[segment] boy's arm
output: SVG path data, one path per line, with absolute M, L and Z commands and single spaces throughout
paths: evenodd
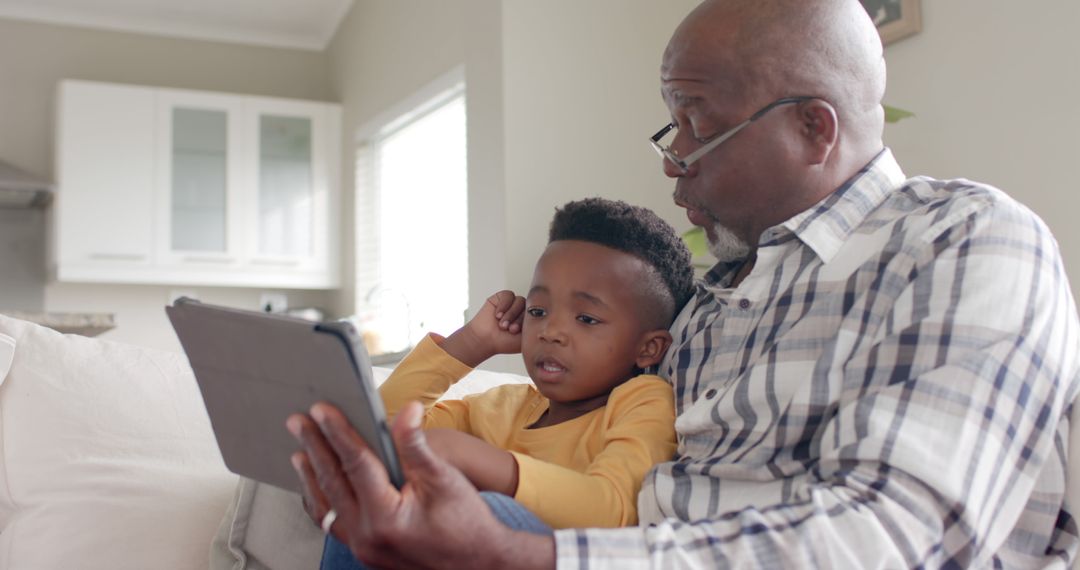
M 606 433 L 605 447 L 583 472 L 501 449 L 463 432 L 443 429 L 426 429 L 425 434 L 433 451 L 465 474 L 478 490 L 498 492 L 515 498 L 545 522 L 555 528 L 624 526 L 637 523 L 636 498 L 646 472 L 656 463 L 670 460 L 675 450 L 673 394 L 670 385 L 656 377 L 639 377 L 623 385 L 608 404 L 612 417 Z M 576 446 L 579 442 L 565 442 Z
M 649 376 L 635 378 L 616 389 L 607 405 L 610 418 L 605 435 L 603 450 L 595 457 L 583 473 L 514 452 L 518 470 L 518 484 L 514 498 L 553 528 L 610 527 L 632 525 L 637 522 L 637 496 L 644 478 L 650 468 L 657 463 L 671 460 L 676 450 L 673 394 L 671 386 L 657 377 Z
M 524 311 L 524 299 L 515 295 L 510 291 L 500 291 L 489 298 L 476 316 L 447 339 L 429 333 L 397 367 L 379 389 L 388 417 L 393 419 L 403 406 L 412 400 L 419 400 L 425 407 L 425 427 L 460 427 L 462 419 L 456 416 L 468 410 L 448 409 L 442 410 L 433 418 L 433 406 L 452 384 L 467 374 L 474 367 L 494 354 L 520 352 L 520 332 Z
M 442 338 L 430 333 L 398 365 L 379 389 L 388 418 L 391 421 L 407 403 L 414 400 L 420 401 L 425 409 L 425 425 L 453 426 L 459 422 L 453 416 L 465 410 L 446 410 L 437 412 L 433 407 L 438 399 L 458 380 L 470 372 L 471 368 L 446 354 L 437 344 Z
M 515 494 L 518 482 L 518 467 L 513 454 L 466 433 L 450 429 L 436 429 L 425 430 L 425 437 L 434 452 L 460 470 L 479 491 L 492 491 L 511 496 Z

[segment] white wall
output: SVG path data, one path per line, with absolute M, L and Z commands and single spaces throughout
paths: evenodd
M 0 21 L 0 73 L 9 80 L 0 86 L 0 109 L 25 109 L 22 113 L 0 112 L 0 155 L 40 175 L 51 172 L 51 85 L 62 76 L 333 100 L 343 103 L 344 283 L 342 291 L 291 299 L 291 303 L 326 304 L 333 314 L 352 313 L 353 174 L 351 167 L 355 129 L 454 67 L 464 65 L 468 92 L 472 306 L 499 287 L 526 288 L 555 206 L 589 195 L 619 198 L 655 209 L 681 230 L 690 226 L 671 200 L 672 183 L 660 173 L 659 163 L 645 139 L 668 119 L 659 96 L 658 65 L 668 35 L 698 0 L 547 0 L 541 3 L 513 0 L 358 0 L 325 54 L 251 48 Z M 1069 29 L 1080 18 L 1080 3 L 1058 2 L 1032 7 L 1007 0 L 923 2 L 924 31 L 887 48 L 890 78 L 887 102 L 916 111 L 918 117 L 887 128 L 886 139 L 910 174 L 970 177 L 1000 186 L 1041 214 L 1058 236 L 1070 273 L 1080 274 L 1080 228 L 1070 220 L 1078 199 L 1070 168 L 1080 152 L 1080 115 L 1071 111 L 1080 83 L 1075 57 L 1080 51 L 1080 38 Z M 124 335 L 123 326 L 110 336 L 145 343 L 155 321 L 142 315 L 159 311 L 169 288 L 51 285 L 46 298 L 49 310 L 115 310 L 137 336 Z M 199 290 L 206 301 L 250 303 L 255 290 Z
M 321 100 L 329 100 L 328 67 L 324 53 L 155 37 L 136 34 L 74 28 L 0 19 L 0 144 L 0 157 L 45 179 L 53 179 L 54 112 L 56 85 L 61 78 L 69 78 Z M 5 212 L 0 239 L 0 272 L 20 271 L 20 275 L 0 277 L 0 309 L 115 312 L 119 326 L 102 337 L 172 350 L 180 348 L 162 310 L 173 288 L 153 286 L 105 286 L 47 282 L 43 257 L 45 232 L 39 211 Z M 205 301 L 257 308 L 260 290 L 251 289 L 183 287 L 198 294 Z M 327 292 L 288 291 L 290 306 L 329 306 L 331 299 Z
M 659 66 L 665 45 L 678 23 L 698 2 L 694 0 L 647 1 L 643 0 L 550 0 L 542 2 L 504 1 L 504 25 L 507 263 L 508 283 L 518 291 L 528 288 L 534 263 L 545 245 L 548 226 L 555 208 L 568 201 L 589 196 L 613 198 L 652 208 L 680 230 L 691 227 L 682 212 L 671 203 L 672 183 L 662 175 L 660 161 L 646 139 L 671 119 L 660 98 Z
M 45 256 L 45 246 L 46 240 L 44 211 L 37 209 L 0 209 L 0 308 L 5 309 L 32 311 L 40 311 L 44 306 L 44 285 L 46 281 Z
M 1080 208 L 1080 181 L 1075 172 L 1080 159 L 1080 113 L 1076 112 L 1080 95 L 1080 36 L 1074 28 L 1080 20 L 1080 2 L 1017 2 L 1010 0 L 923 0 L 923 32 L 886 47 L 886 58 L 889 72 L 887 102 L 917 113 L 917 117 L 886 127 L 886 143 L 892 147 L 908 175 L 925 174 L 941 178 L 962 177 L 994 184 L 1028 206 L 1047 222 L 1059 242 L 1076 296 L 1080 291 L 1080 225 L 1075 221 Z

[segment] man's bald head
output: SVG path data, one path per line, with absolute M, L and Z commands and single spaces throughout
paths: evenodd
M 706 0 L 687 17 L 676 31 L 664 55 L 662 78 L 667 80 L 687 71 L 710 75 L 731 100 L 759 106 L 784 96 L 811 95 L 825 99 L 835 107 L 843 136 L 856 138 L 865 142 L 880 141 L 883 119 L 881 103 L 885 87 L 885 69 L 881 45 L 874 26 L 860 3 L 855 0 Z

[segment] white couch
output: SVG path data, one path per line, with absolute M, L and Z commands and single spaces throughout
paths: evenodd
M 241 479 L 224 469 L 191 370 L 182 355 L 60 333 L 0 315 L 0 570 L 127 570 L 246 569 L 263 570 L 317 568 L 322 544 L 322 534 L 306 519 L 296 495 Z M 527 381 L 525 377 L 478 371 L 456 385 L 448 397 L 457 397 L 502 383 Z M 1069 463 L 1068 491 L 1071 504 L 1080 504 L 1080 461 Z M 1080 453 L 1080 426 L 1074 420 L 1070 435 L 1069 456 Z M 376 368 L 376 379 L 384 379 L 389 371 Z
M 24 570 L 269 569 L 317 568 L 323 535 L 305 518 L 297 496 L 243 479 L 227 471 L 221 459 L 193 375 L 183 355 L 55 332 L 49 329 L 0 315 L 0 569 Z M 520 376 L 477 371 L 454 387 L 451 398 L 510 381 L 528 381 Z M 383 380 L 389 371 L 376 368 L 376 377 Z

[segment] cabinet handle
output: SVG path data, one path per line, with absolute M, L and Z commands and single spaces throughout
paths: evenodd
M 143 254 L 130 254 L 108 253 L 91 253 L 87 256 L 92 259 L 99 260 L 130 261 L 137 261 L 144 260 L 148 257 Z
M 266 259 L 261 259 L 255 258 L 251 260 L 251 264 L 261 265 L 284 266 L 295 266 L 300 264 L 300 260 L 288 260 Z
M 201 256 L 187 256 L 183 258 L 183 262 L 210 263 L 215 263 L 226 264 L 233 263 L 237 260 L 235 258 L 223 257 Z

